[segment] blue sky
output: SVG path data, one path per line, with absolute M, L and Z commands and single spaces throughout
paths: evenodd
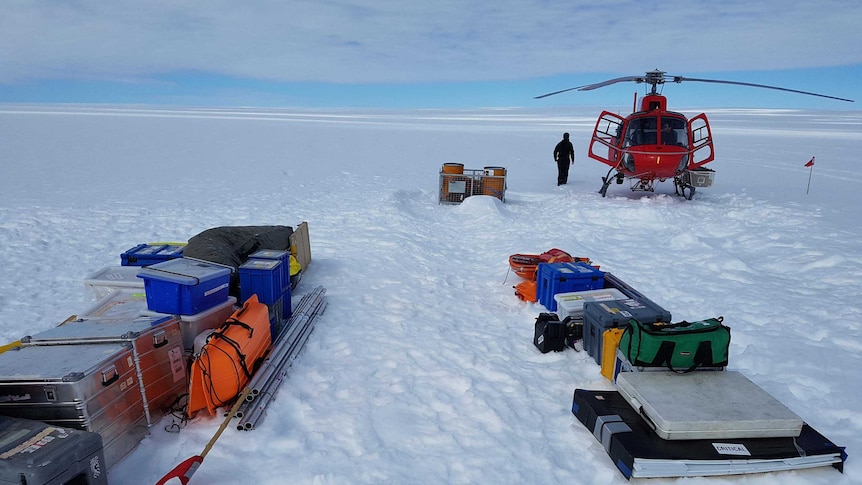
M 69 2 L 11 0 L 0 3 L 0 103 L 94 103 L 205 106 L 432 108 L 598 106 L 616 110 L 630 109 L 634 92 L 644 93 L 643 85 L 623 83 L 588 92 L 569 92 L 541 100 L 532 98 L 543 93 L 658 69 L 673 75 L 774 85 L 858 100 L 850 103 L 762 89 L 691 82 L 665 85 L 672 109 L 731 107 L 857 109 L 862 99 L 862 36 L 857 25 L 862 21 L 862 3 L 856 0 L 664 1 L 500 0 L 496 1 L 440 0 L 419 3 L 390 0 L 256 0 L 116 1 L 108 2 L 85 0 Z

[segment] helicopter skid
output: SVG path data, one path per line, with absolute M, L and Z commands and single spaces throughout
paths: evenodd
M 692 199 L 697 187 L 709 186 L 709 185 L 696 183 L 692 186 L 692 179 L 687 173 L 683 173 L 673 178 L 674 189 L 676 195 L 685 197 L 688 201 Z M 654 192 L 657 179 L 653 178 L 646 178 L 628 177 L 630 181 L 630 189 L 633 191 Z M 602 196 L 606 198 L 608 188 L 613 182 L 622 183 L 624 176 L 622 172 L 618 172 L 612 176 L 613 168 L 606 176 L 602 177 L 602 186 L 599 191 Z M 666 181 L 666 179 L 661 179 L 660 182 Z
M 635 191 L 654 192 L 655 188 L 656 178 L 646 176 L 640 177 L 636 175 L 634 176 L 628 176 L 613 166 L 608 172 L 606 176 L 602 177 L 603 184 L 599 191 L 599 192 L 604 198 L 607 194 L 607 190 L 612 183 L 622 184 L 625 179 L 628 178 L 630 182 L 630 190 Z M 614 170 L 618 171 L 612 176 L 611 174 Z M 662 179 L 659 181 L 664 181 L 667 179 Z
M 691 185 L 682 176 L 678 176 L 673 179 L 674 184 L 675 194 L 685 197 L 687 200 L 691 200 L 696 190 L 696 187 Z

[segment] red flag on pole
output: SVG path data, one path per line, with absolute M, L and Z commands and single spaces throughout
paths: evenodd
M 815 157 L 811 157 L 813 158 L 804 165 L 806 167 L 812 167 L 814 164 Z

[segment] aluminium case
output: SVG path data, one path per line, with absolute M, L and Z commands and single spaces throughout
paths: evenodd
M 734 371 L 714 372 L 692 372 L 683 374 L 668 372 L 624 372 L 617 376 L 616 387 L 625 400 L 651 424 L 657 435 L 666 440 L 718 439 L 780 437 L 799 437 L 803 424 L 803 420 L 784 405 L 739 372 Z
M 53 425 L 99 433 L 103 440 L 106 465 L 110 467 L 134 449 L 147 432 L 147 424 L 131 343 L 117 343 L 38 346 L 23 346 L 0 354 L 0 415 L 41 421 Z
M 127 342 L 132 345 L 132 359 L 141 390 L 147 424 L 151 426 L 159 421 L 170 409 L 179 396 L 187 392 L 188 386 L 187 374 L 183 352 L 183 342 L 179 317 L 142 316 L 134 319 L 96 319 L 71 322 L 22 339 L 22 345 L 29 346 L 71 345 Z

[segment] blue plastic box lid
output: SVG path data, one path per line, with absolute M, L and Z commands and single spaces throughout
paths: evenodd
M 250 270 L 271 271 L 277 268 L 281 265 L 281 261 L 277 259 L 250 259 L 238 267 L 241 270 Z
M 121 254 L 121 264 L 124 266 L 144 266 L 171 259 L 182 257 L 185 245 L 181 243 L 172 244 L 164 243 L 149 243 L 147 244 L 141 244 L 129 249 Z
M 139 278 L 148 278 L 162 280 L 189 286 L 196 285 L 202 282 L 228 275 L 232 272 L 231 268 L 218 264 L 190 258 L 178 258 L 147 266 L 142 268 L 138 275 Z
M 544 275 L 548 275 L 552 278 L 590 278 L 604 276 L 604 272 L 593 266 L 584 262 L 566 262 L 562 263 L 540 263 L 537 270 Z
M 290 251 L 284 250 L 266 249 L 262 249 L 250 255 L 249 258 L 268 259 L 286 259 L 290 256 Z

